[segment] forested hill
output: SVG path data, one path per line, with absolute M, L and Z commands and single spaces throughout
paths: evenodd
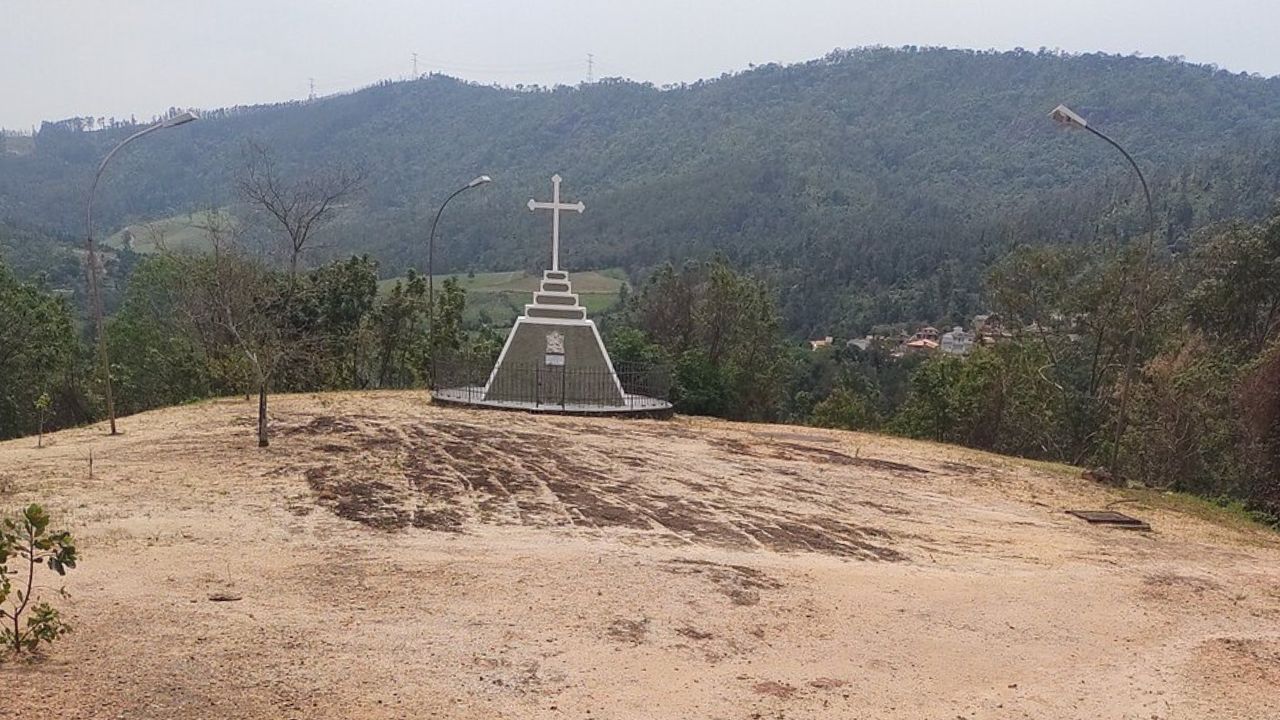
M 1023 52 L 997 53 L 915 48 L 855 50 L 792 66 L 769 65 L 708 81 L 664 89 L 611 79 L 575 88 L 507 89 L 471 85 L 443 77 L 392 83 L 312 102 L 211 111 L 203 121 L 138 142 L 114 164 L 97 206 L 105 231 L 133 222 L 230 202 L 244 141 L 252 138 L 273 149 L 286 169 L 300 172 L 344 161 L 369 170 L 369 188 L 329 232 L 331 246 L 373 254 L 387 275 L 421 262 L 428 221 L 443 197 L 477 173 L 491 173 L 497 182 L 456 202 L 442 223 L 437 261 L 454 270 L 540 268 L 546 255 L 546 219 L 527 212 L 522 203 L 549 194 L 551 173 L 564 174 L 566 197 L 587 202 L 587 214 L 566 220 L 565 251 L 569 268 L 622 266 L 634 271 L 719 250 L 743 266 L 769 273 L 779 290 L 793 331 L 857 332 L 873 321 L 960 318 L 982 309 L 977 294 L 983 265 L 1018 241 L 1086 241 L 1133 233 L 1143 218 L 1136 184 L 1119 155 L 1094 137 L 1056 128 L 1046 115 L 1056 103 L 1067 102 L 1131 151 L 1152 180 L 1162 232 L 1175 247 L 1196 225 L 1231 216 L 1258 216 L 1269 209 L 1280 182 L 1280 82 L 1164 59 Z M 98 158 L 131 127 L 89 132 L 64 123 L 43 125 L 30 153 L 0 153 L 0 218 L 64 233 L 81 231 L 82 196 Z

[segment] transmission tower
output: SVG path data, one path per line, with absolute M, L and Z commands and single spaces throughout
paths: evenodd
M 316 96 L 315 91 L 315 81 L 313 77 L 309 79 L 309 92 L 308 101 L 314 101 Z
M 594 83 L 594 55 L 588 52 L 587 57 L 587 76 L 586 80 L 588 84 Z
M 413 73 L 412 78 L 415 80 L 419 78 L 418 65 L 418 55 L 416 52 L 412 54 L 412 61 Z

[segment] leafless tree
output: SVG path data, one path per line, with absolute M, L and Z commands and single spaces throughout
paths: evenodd
M 247 141 L 244 150 L 244 164 L 237 186 L 242 199 L 253 207 L 266 213 L 284 234 L 290 289 L 295 284 L 301 256 L 312 242 L 314 233 L 331 220 L 346 201 L 350 200 L 363 187 L 364 173 L 360 169 L 347 166 L 335 166 L 294 179 L 283 177 L 270 150 L 257 142 Z
M 287 360 L 307 351 L 305 344 L 292 337 L 289 326 L 288 306 L 278 277 L 240 246 L 235 227 L 222 215 L 210 211 L 200 227 L 208 234 L 212 247 L 208 255 L 174 255 L 184 267 L 181 277 L 181 307 L 207 354 L 213 357 L 238 357 L 246 367 L 248 376 L 258 395 L 257 435 L 259 447 L 268 447 L 267 397 L 277 369 Z

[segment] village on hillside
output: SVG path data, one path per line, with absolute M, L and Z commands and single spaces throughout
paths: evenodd
M 932 326 L 922 326 L 913 332 L 901 331 L 895 334 L 869 334 L 862 337 L 845 339 L 828 336 L 807 341 L 811 350 L 816 351 L 836 347 L 842 343 L 847 348 L 855 348 L 861 352 L 876 349 L 888 352 L 893 357 L 903 357 L 910 354 L 941 354 L 961 357 L 968 356 L 976 346 L 989 346 L 1014 338 L 1015 334 L 1006 327 L 997 312 L 974 316 L 970 331 L 958 325 L 944 332 Z M 1021 330 L 1027 333 L 1051 332 L 1037 325 L 1031 325 Z M 1075 334 L 1067 334 L 1068 339 L 1076 339 Z

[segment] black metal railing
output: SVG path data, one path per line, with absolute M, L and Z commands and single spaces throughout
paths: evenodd
M 438 360 L 433 395 L 440 400 L 487 405 L 593 411 L 615 409 L 632 411 L 670 408 L 671 373 L 666 366 L 632 362 L 615 362 L 613 372 L 603 368 L 584 369 L 544 364 L 504 362 L 495 373 L 495 362 L 488 358 L 460 356 Z

